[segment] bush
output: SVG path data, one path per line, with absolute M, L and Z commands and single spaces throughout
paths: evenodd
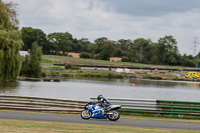
M 60 75 L 60 71 L 58 70 L 51 70 L 50 73 L 50 75 L 55 76 L 56 75 Z
M 65 69 L 78 70 L 80 70 L 80 67 L 76 66 L 72 66 L 71 64 L 65 64 Z
M 129 76 L 129 78 L 137 78 L 137 76 Z
M 129 62 L 129 58 L 125 56 L 122 57 L 122 62 Z
M 65 64 L 65 69 L 71 69 L 72 67 L 72 65 L 70 64 Z
M 110 56 L 108 51 L 106 50 L 104 50 L 100 52 L 96 55 L 96 59 L 105 60 L 109 60 Z
M 180 79 L 176 76 L 173 80 L 178 80 Z
M 67 73 L 63 74 L 62 73 L 62 77 L 72 77 L 72 75 Z
M 71 70 L 80 70 L 80 67 L 78 66 L 73 66 L 72 65 Z
M 43 69 L 41 73 L 41 76 L 44 77 L 48 76 L 50 73 L 50 71 L 49 70 L 45 70 Z
M 80 57 L 81 58 L 90 58 L 90 54 L 86 52 L 81 52 Z

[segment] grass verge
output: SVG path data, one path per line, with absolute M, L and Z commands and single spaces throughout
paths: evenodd
M 52 122 L 37 121 L 21 120 L 14 120 L 0 119 L 0 128 L 2 133 L 12 132 L 27 133 L 37 133 L 41 132 L 48 133 L 53 133 L 57 132 L 62 133 L 70 132 L 81 133 L 106 133 L 120 133 L 124 132 L 141 133 L 187 133 L 195 133 L 199 131 L 184 130 L 166 129 L 150 128 L 132 127 L 126 126 L 104 125 L 86 124 L 72 123 Z
M 43 63 L 46 63 L 47 61 L 48 60 L 53 63 L 62 63 L 60 64 L 66 63 L 70 63 L 74 65 L 86 65 L 109 66 L 126 67 L 131 67 L 148 68 L 161 68 L 178 69 L 182 69 L 186 68 L 188 69 L 192 69 L 191 67 L 177 66 L 161 65 L 144 64 L 140 63 L 121 62 L 115 62 L 103 60 L 88 59 L 80 58 L 76 58 L 64 56 L 54 55 L 43 55 L 42 58 L 45 59 Z

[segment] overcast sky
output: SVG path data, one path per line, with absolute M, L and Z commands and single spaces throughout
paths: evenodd
M 110 40 L 118 41 L 120 39 L 129 39 L 133 40 L 140 38 L 150 39 L 154 42 L 157 42 L 159 38 L 163 37 L 166 35 L 172 35 L 177 40 L 180 53 L 193 54 L 194 47 L 194 38 L 198 37 L 196 42 L 200 42 L 200 0 L 3 0 L 6 2 L 12 1 L 17 4 L 18 17 L 20 21 L 20 27 L 30 27 L 42 29 L 47 34 L 55 32 L 68 32 L 72 34 L 74 38 L 80 39 L 83 38 L 88 38 L 92 42 L 96 39 L 102 37 L 106 37 Z M 197 48 L 196 53 L 198 53 L 200 49 L 200 43 Z

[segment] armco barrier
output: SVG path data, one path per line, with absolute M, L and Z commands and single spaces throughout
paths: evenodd
M 175 117 L 196 118 L 200 119 L 200 102 L 196 102 L 182 101 L 177 101 L 161 100 L 157 100 L 157 109 L 159 110 L 158 113 L 162 116 Z
M 69 100 L 61 99 L 44 98 L 36 97 L 18 96 L 12 96 L 4 95 L 0 95 L 0 109 L 6 109 L 25 110 L 40 111 L 57 112 L 76 113 L 78 113 L 82 111 L 84 106 L 88 101 Z
M 122 107 L 123 108 L 119 110 L 121 114 L 130 115 L 148 115 L 153 116 L 158 115 L 157 112 L 158 114 L 157 105 L 157 100 L 151 99 L 138 99 L 122 98 L 108 98 L 108 101 L 112 104 L 121 105 Z M 96 98 L 89 98 L 92 100 L 96 101 Z
M 200 102 L 177 101 L 159 100 L 147 99 L 143 99 L 113 98 L 108 98 L 109 102 L 112 104 L 117 104 L 122 106 L 122 109 L 119 110 L 121 114 L 130 115 L 138 115 L 159 116 L 170 117 L 187 118 L 191 118 L 200 119 Z M 34 97 L 22 96 L 16 96 L 0 95 L 0 109 L 7 109 L 22 110 L 43 111 L 53 112 L 74 113 L 80 113 L 83 109 L 85 105 L 88 101 L 74 100 L 59 99 L 47 98 Z M 96 101 L 96 98 L 91 98 L 90 97 L 91 101 Z
M 121 114 L 135 115 L 139 115 L 158 116 L 170 117 L 187 118 L 191 118 L 200 119 L 200 102 L 179 101 L 158 100 L 149 99 L 124 99 L 108 98 L 109 102 L 113 104 L 118 104 L 122 105 L 122 109 L 120 110 Z M 91 98 L 91 100 L 96 100 L 96 98 Z

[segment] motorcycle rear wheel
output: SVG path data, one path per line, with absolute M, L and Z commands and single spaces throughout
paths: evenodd
M 118 111 L 113 110 L 113 112 L 112 110 L 113 114 L 108 114 L 107 116 L 110 121 L 117 121 L 120 117 L 120 115 Z
M 87 110 L 83 110 L 81 113 L 81 118 L 87 120 L 91 118 L 92 114 L 92 112 L 90 110 L 86 109 Z

